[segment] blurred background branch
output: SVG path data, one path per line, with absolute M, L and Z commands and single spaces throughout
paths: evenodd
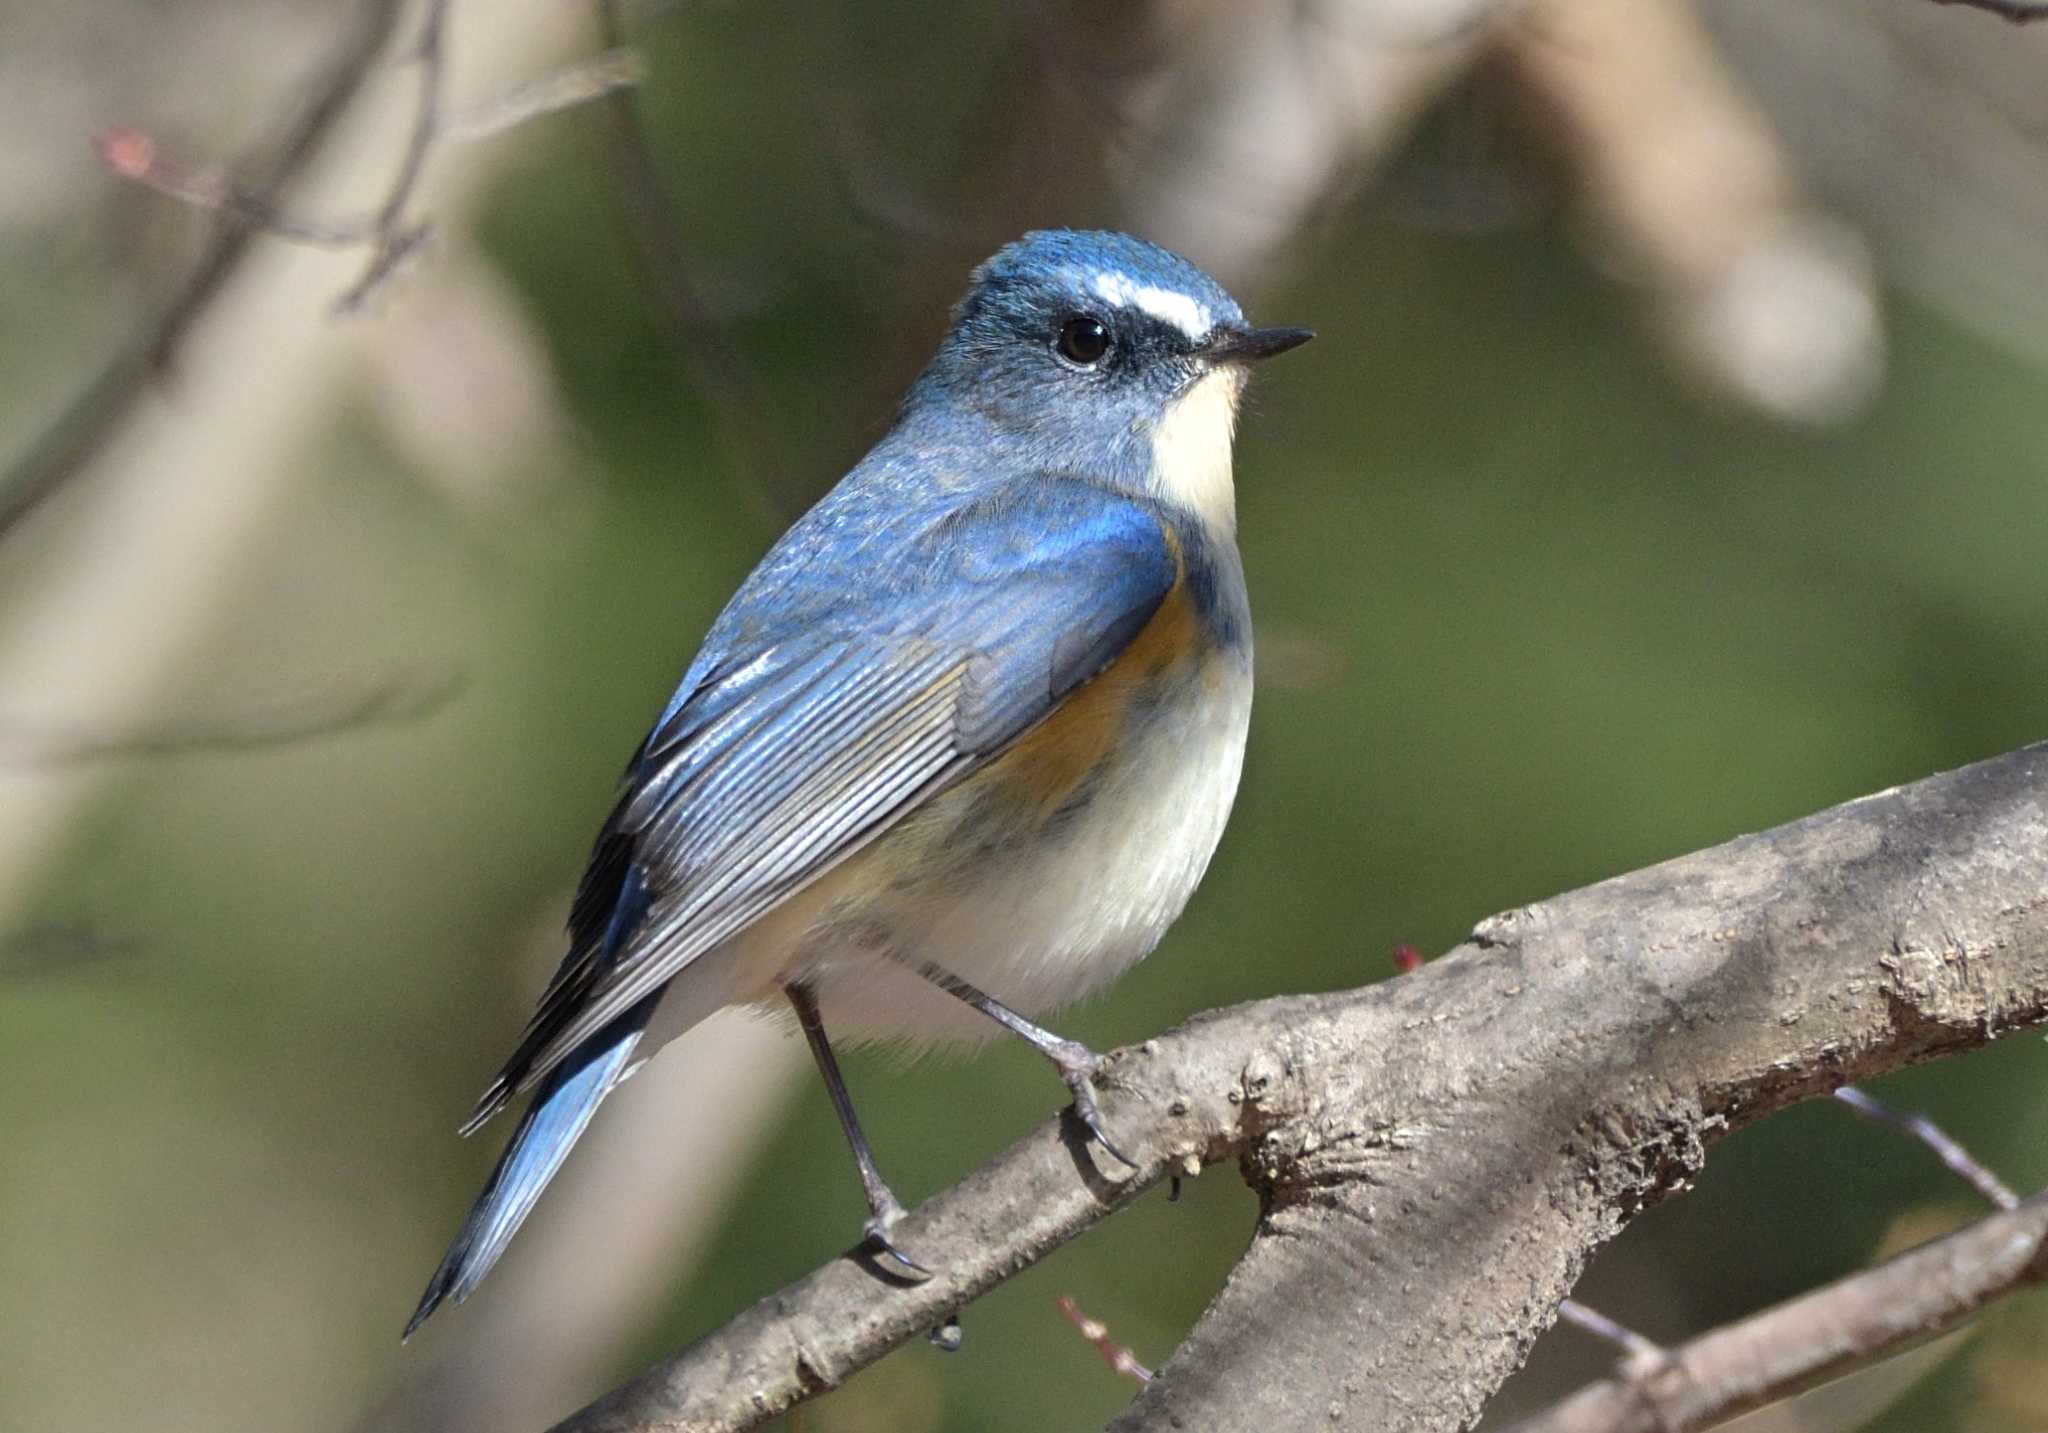
M 466 682 L 459 672 L 439 674 L 404 673 L 334 697 L 301 700 L 284 709 L 197 718 L 145 730 L 106 732 L 27 727 L 0 714 L 0 765 L 53 765 L 119 759 L 234 753 L 298 744 L 385 724 L 419 721 L 433 716 L 458 697 Z
M 2016 23 L 2026 23 L 2048 17 L 2048 6 L 2033 0 L 1935 0 L 1936 4 L 1955 5 L 1982 10 Z
M 632 1083 L 481 1301 L 400 1356 L 394 1330 L 491 1154 L 449 1135 L 555 957 L 562 910 L 617 771 L 708 620 L 777 524 L 873 441 L 974 261 L 1033 224 L 1133 226 L 1221 271 L 1263 316 L 1318 325 L 1327 342 L 1258 397 L 1241 448 L 1245 547 L 1260 618 L 1262 693 L 1245 796 L 1205 892 L 1156 960 L 1066 1024 L 1103 1047 L 1211 1005 L 1377 976 L 1393 943 L 1451 944 L 1471 911 L 1566 887 L 2035 738 L 2048 728 L 2048 476 L 2039 366 L 2048 359 L 2048 35 L 1922 0 L 1555 0 L 1071 3 L 445 6 L 436 150 L 418 164 L 423 4 L 0 4 L 0 713 L 44 746 L 219 736 L 252 719 L 278 737 L 192 759 L 12 763 L 0 770 L 1 936 L 0 1066 L 11 1144 L 0 1182 L 0 1277 L 0 1425 L 496 1430 L 547 1421 L 830 1255 L 855 1204 L 820 1102 L 784 1103 L 800 1048 L 740 1021 L 666 1055 Z M 1065 1291 L 1133 1349 L 1175 1348 L 1242 1246 L 1244 1191 L 1202 1180 L 1174 1208 L 1135 1207 L 1073 1259 L 978 1303 L 960 1356 L 906 1352 L 805 1410 L 805 1433 L 1099 1426 L 1130 1394 L 1046 1307 Z M 1694 1198 L 1643 1217 L 1590 1271 L 1585 1298 L 1668 1347 L 1948 1221 L 1946 1186 L 1859 1151 L 1886 1134 L 1793 1111 L 1719 1149 Z M 1041 1081 L 998 1051 L 947 1074 L 856 1056 L 850 1071 L 906 1193 L 942 1187 L 1046 1112 Z M 2048 1318 L 2035 1295 L 1913 1355 L 1855 1418 L 2028 1433 L 2048 1422 Z M 323 253 L 109 179 L 87 142 L 110 132 L 195 181 L 232 154 L 233 191 L 305 225 L 372 225 L 412 167 L 394 232 L 431 219 L 435 242 L 378 288 L 373 322 L 328 323 L 329 302 L 363 278 L 364 244 Z M 1891 1077 L 2027 1189 L 2048 1181 L 2027 1129 L 2048 1113 L 2048 1056 L 2010 1041 L 1938 1074 Z M 1492 1415 L 1512 1421 L 1606 1371 L 1600 1349 L 1546 1337 Z M 366 674 L 456 672 L 464 685 L 426 720 L 347 719 Z M 366 68 L 289 185 L 266 185 L 345 60 Z M 236 257 L 160 340 L 222 245 Z M 465 139 L 601 96 L 592 114 Z
M 1110 1372 L 1142 1385 L 1151 1382 L 1153 1374 L 1136 1356 L 1132 1350 L 1114 1341 L 1106 1325 L 1087 1316 L 1070 1296 L 1062 1295 L 1055 1301 L 1060 1313 L 1101 1356 Z
M 405 216 L 442 128 L 443 90 L 445 84 L 444 49 L 450 0 L 420 0 L 418 35 L 409 58 L 418 70 L 418 95 L 410 131 L 388 193 L 368 229 L 372 251 L 361 277 L 336 301 L 337 312 L 348 314 L 359 309 L 404 261 L 426 242 L 430 229 L 424 222 L 407 224 Z
M 0 485 L 0 538 L 4 536 L 60 484 L 95 458 L 147 384 L 160 378 L 175 360 L 180 346 L 246 255 L 256 230 L 246 222 L 229 222 L 220 229 L 194 270 L 152 325 L 90 384 L 10 467 Z M 343 115 L 393 31 L 403 8 L 401 0 L 372 0 L 358 6 L 351 27 L 306 101 L 293 97 L 298 116 L 284 125 L 273 155 L 249 187 L 259 207 L 268 208 L 314 156 L 331 127 Z
M 633 96 L 622 90 L 608 94 L 601 108 L 605 171 L 613 187 L 614 208 L 628 236 L 642 282 L 659 302 L 675 347 L 696 387 L 715 402 L 729 467 L 744 476 L 739 490 L 754 500 L 760 516 L 771 522 L 792 520 L 809 502 L 787 471 L 767 423 L 768 403 L 750 375 L 750 368 L 699 291 L 681 213 L 664 184 Z M 621 50 L 627 38 L 620 0 L 596 0 L 600 36 L 608 50 Z
M 1995 1208 L 2005 1210 L 2017 1208 L 2020 1198 L 1993 1172 L 1932 1121 L 1923 1115 L 1900 1112 L 1874 1099 L 1866 1092 L 1854 1086 L 1844 1086 L 1834 1092 L 1834 1098 L 1863 1117 L 1898 1130 L 1929 1148 L 1951 1172 L 1958 1176 Z

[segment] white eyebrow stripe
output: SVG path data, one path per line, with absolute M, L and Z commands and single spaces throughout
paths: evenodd
M 1133 281 L 1128 275 L 1114 271 L 1100 271 L 1093 276 L 1092 287 L 1095 293 L 1114 306 L 1134 307 L 1160 321 L 1173 325 L 1192 341 L 1199 342 L 1207 337 L 1215 321 L 1207 306 L 1187 294 Z

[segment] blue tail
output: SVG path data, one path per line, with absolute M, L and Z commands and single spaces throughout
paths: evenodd
M 495 1264 L 605 1097 L 622 1076 L 653 1012 L 651 999 L 622 1015 L 551 1072 L 541 1084 L 489 1180 L 428 1285 L 403 1334 L 408 1340 L 445 1299 L 463 1302 Z

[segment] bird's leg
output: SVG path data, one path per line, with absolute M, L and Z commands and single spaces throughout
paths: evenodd
M 1136 1171 L 1138 1164 L 1119 1150 L 1106 1136 L 1091 1079 L 1103 1064 L 1103 1058 L 1078 1042 L 1066 1039 L 1044 1029 L 968 982 L 930 962 L 914 962 L 913 966 L 924 978 L 1028 1042 L 1052 1062 L 1073 1096 L 1076 1114 L 1090 1134 L 1112 1157 Z
M 854 1158 L 871 1216 L 864 1226 L 865 1237 L 906 1277 L 921 1281 L 931 1276 L 929 1271 L 902 1253 L 890 1240 L 890 1231 L 904 1213 L 903 1206 L 881 1177 L 870 1146 L 858 1120 L 834 1052 L 824 1030 L 815 993 L 802 982 L 790 982 L 784 987 L 809 1045 Z

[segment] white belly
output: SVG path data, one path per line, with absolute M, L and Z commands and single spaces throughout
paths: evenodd
M 1021 1012 L 1039 1015 L 1109 984 L 1152 950 L 1186 905 L 1220 841 L 1239 782 L 1251 703 L 1251 675 L 1220 659 L 1207 676 L 1214 685 L 1180 711 L 1158 715 L 1058 837 L 995 860 L 972 881 L 942 896 L 907 894 L 882 908 L 896 955 L 862 949 L 817 930 L 811 959 L 827 1030 L 837 1038 L 904 1040 L 916 1045 L 978 1041 L 996 1032 L 994 1024 L 904 967 L 899 956 L 938 964 Z

